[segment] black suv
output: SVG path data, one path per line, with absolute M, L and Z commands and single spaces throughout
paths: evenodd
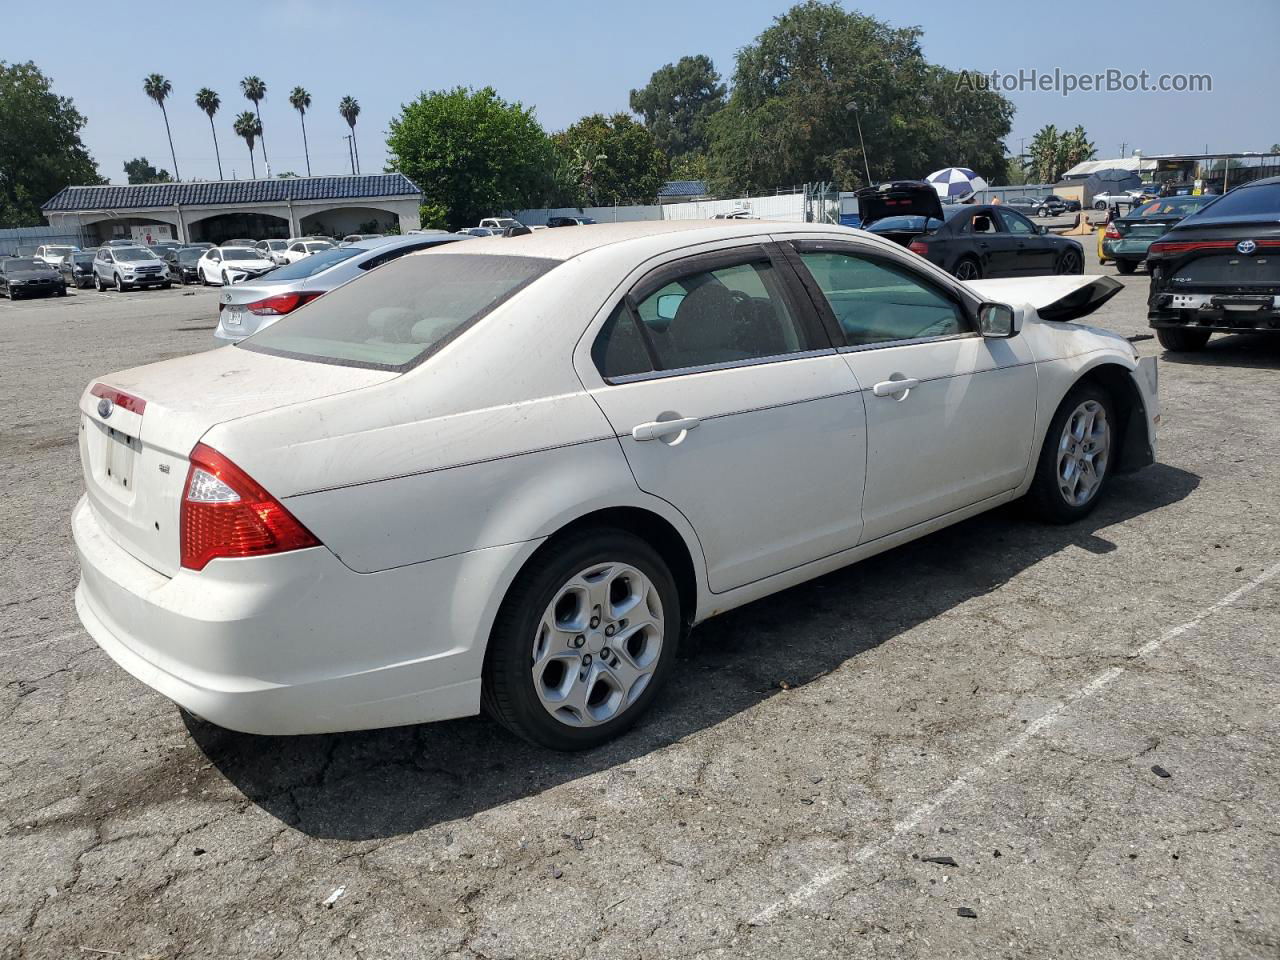
M 1185 219 L 1149 247 L 1147 262 L 1151 277 L 1147 316 L 1162 345 L 1170 351 L 1198 350 L 1207 343 L 1212 333 L 1269 332 L 1280 334 L 1280 177 L 1272 177 L 1239 186 Z

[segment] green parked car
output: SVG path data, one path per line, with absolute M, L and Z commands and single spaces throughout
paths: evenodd
M 1102 236 L 1100 261 L 1113 260 L 1119 273 L 1131 275 L 1146 258 L 1149 246 L 1180 221 L 1218 197 L 1205 195 L 1156 198 L 1143 204 L 1122 217 L 1112 221 Z

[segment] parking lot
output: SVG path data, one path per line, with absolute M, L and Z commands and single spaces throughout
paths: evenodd
M 1 449 L 0 620 L 0 957 L 622 957 L 1274 957 L 1280 954 L 1280 591 L 1280 339 L 1216 338 L 1203 353 L 1162 357 L 1159 463 L 1115 481 L 1110 498 L 1082 525 L 1049 528 L 1012 505 L 714 620 L 697 629 L 661 701 L 630 735 L 590 754 L 557 755 L 524 744 L 484 718 L 364 733 L 284 739 L 239 735 L 195 721 L 114 665 L 80 627 L 71 599 L 78 575 L 68 521 L 82 487 L 76 444 L 76 398 L 93 376 L 213 347 L 217 290 L 194 287 L 0 304 Z M 1145 278 L 1141 272 L 1092 321 L 1125 334 L 1145 333 Z M 1100 269 L 1086 236 L 1087 271 Z

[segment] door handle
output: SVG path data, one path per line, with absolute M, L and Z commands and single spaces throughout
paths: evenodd
M 872 388 L 873 394 L 878 397 L 889 397 L 903 394 L 920 385 L 921 380 L 913 378 L 900 378 L 876 383 Z
M 700 423 L 699 418 L 683 418 L 673 420 L 653 421 L 640 424 L 634 427 L 631 433 L 635 441 L 648 441 L 684 432 L 697 427 Z

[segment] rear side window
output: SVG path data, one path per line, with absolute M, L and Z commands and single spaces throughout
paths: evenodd
M 969 331 L 959 305 L 903 269 L 866 258 L 837 252 L 801 252 L 801 259 L 829 304 L 849 346 L 857 346 L 960 334 Z
M 688 274 L 672 281 L 633 305 L 624 300 L 609 318 L 593 346 L 593 358 L 603 377 L 611 379 L 658 371 L 669 371 L 782 356 L 815 348 L 789 308 L 773 265 L 766 259 Z
M 557 265 L 559 261 L 526 257 L 431 253 L 400 258 L 354 283 L 343 285 L 240 343 L 245 349 L 308 360 L 392 370 L 405 370 L 424 359 L 437 346 Z

